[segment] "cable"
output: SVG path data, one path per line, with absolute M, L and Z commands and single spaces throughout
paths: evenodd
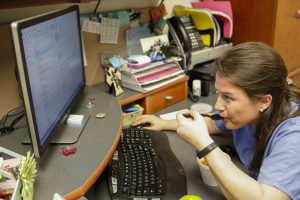
M 14 128 L 14 125 L 18 123 L 16 122 L 18 122 L 22 119 L 25 114 L 24 113 L 22 114 L 13 120 L 9 126 L 10 127 Z
M 19 106 L 7 112 L 5 116 L 4 115 L 0 121 L 0 125 L 2 122 L 2 126 L 5 126 L 6 120 L 7 122 L 8 117 L 15 116 L 23 113 L 24 112 L 23 107 L 24 106 Z M 18 113 L 16 113 L 10 114 L 10 113 L 14 112 L 19 109 L 21 108 L 23 109 Z
M 0 120 L 0 125 L 2 122 L 2 127 L 0 129 L 0 136 L 3 136 L 13 132 L 14 131 L 14 127 L 17 123 L 18 122 L 22 119 L 25 114 L 24 109 L 23 109 L 19 112 L 11 114 L 9 114 L 19 109 L 24 107 L 22 105 L 11 110 Z M 10 117 L 15 117 L 13 116 L 17 116 L 10 124 L 9 126 L 6 126 L 7 119 Z
M 102 0 L 98 0 L 98 1 L 93 13 L 96 14 L 98 7 L 101 1 Z

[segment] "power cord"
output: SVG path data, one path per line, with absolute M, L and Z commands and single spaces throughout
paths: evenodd
M 22 105 L 11 110 L 0 120 L 0 124 L 2 125 L 0 129 L 0 136 L 3 136 L 12 133 L 14 130 L 14 126 L 22 119 L 25 114 L 25 113 Z M 8 118 L 10 118 L 11 117 L 17 117 L 8 125 L 6 125 Z M 16 113 L 17 109 L 21 109 L 21 111 Z M 15 113 L 12 112 L 15 112 Z
M 98 1 L 95 8 L 93 13 L 96 14 L 98 8 L 101 1 L 102 0 L 98 0 Z

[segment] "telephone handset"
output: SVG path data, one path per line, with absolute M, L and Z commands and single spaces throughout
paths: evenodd
M 189 16 L 183 16 L 179 17 L 175 16 L 169 19 L 170 24 L 173 28 L 181 44 L 184 51 L 188 51 L 188 52 L 196 50 L 201 49 L 204 47 L 201 37 L 198 30 L 196 28 L 191 17 Z

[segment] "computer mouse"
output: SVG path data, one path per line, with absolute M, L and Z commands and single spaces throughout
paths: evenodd
M 202 198 L 198 196 L 194 195 L 186 195 L 182 196 L 179 200 L 202 200 Z
M 146 128 L 151 126 L 151 124 L 149 123 L 143 123 L 145 124 L 141 124 L 135 127 L 138 129 L 141 129 Z

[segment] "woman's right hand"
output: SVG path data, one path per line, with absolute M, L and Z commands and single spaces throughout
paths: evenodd
M 166 129 L 165 126 L 166 121 L 154 115 L 142 115 L 137 118 L 137 119 L 133 121 L 132 126 L 144 125 L 147 124 L 147 126 L 143 127 L 144 129 L 160 131 L 164 129 Z

